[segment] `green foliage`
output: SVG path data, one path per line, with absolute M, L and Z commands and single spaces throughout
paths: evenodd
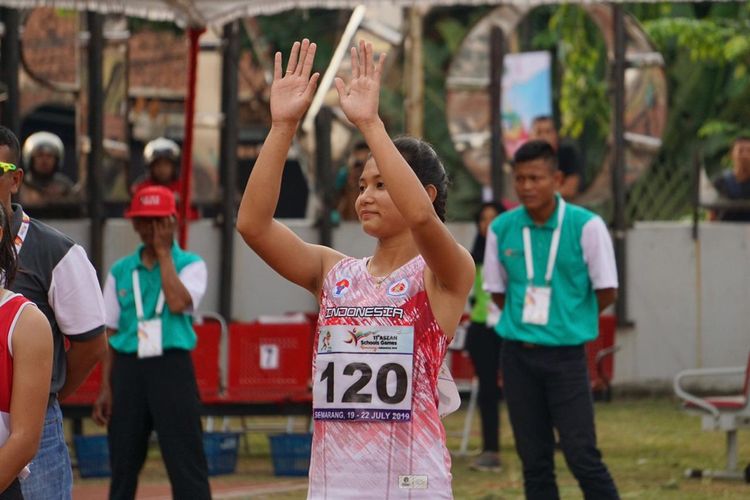
M 647 33 L 665 59 L 665 67 L 669 88 L 669 114 L 661 152 L 656 162 L 645 176 L 638 181 L 629 194 L 628 206 L 631 219 L 677 219 L 690 212 L 689 186 L 693 179 L 691 172 L 696 158 L 701 161 L 710 177 L 729 166 L 727 152 L 734 137 L 750 129 L 747 111 L 750 107 L 750 41 L 746 35 L 750 26 L 750 2 L 739 4 L 688 5 L 666 4 L 660 7 L 631 6 L 631 12 L 640 18 Z
M 281 51 L 284 56 L 284 64 L 294 41 L 307 37 L 316 42 L 317 46 L 315 69 L 322 72 L 330 60 L 337 44 L 341 33 L 350 12 L 322 9 L 308 9 L 283 12 L 272 16 L 263 16 L 258 18 L 261 29 L 273 52 Z
M 674 43 L 682 50 L 686 50 L 693 61 L 698 62 L 721 65 L 729 63 L 745 64 L 747 58 L 750 54 L 750 41 L 746 33 L 750 26 L 747 20 L 722 19 L 660 18 L 645 23 L 646 31 L 654 42 L 661 47 Z
M 598 131 L 602 140 L 607 136 L 609 128 L 609 105 L 607 97 L 607 80 L 601 77 L 605 63 L 603 39 L 583 9 L 570 5 L 563 4 L 555 10 L 549 21 L 549 29 L 558 41 L 558 56 L 563 69 L 560 85 L 559 104 L 561 120 L 561 134 L 573 138 L 580 138 L 587 123 Z

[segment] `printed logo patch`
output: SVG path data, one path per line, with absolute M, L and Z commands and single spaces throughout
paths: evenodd
M 331 342 L 332 335 L 330 330 L 321 331 L 321 345 L 318 352 L 331 352 L 332 349 Z
M 408 291 L 409 287 L 409 281 L 405 278 L 400 280 L 393 284 L 388 288 L 387 293 L 390 296 L 397 297 L 405 295 Z
M 348 293 L 350 286 L 350 279 L 347 277 L 343 277 L 337 281 L 334 286 L 332 292 L 333 296 L 337 298 L 341 297 L 347 293 Z
M 343 342 L 350 344 L 352 343 L 356 346 L 358 345 L 360 340 L 373 334 L 377 331 L 358 331 L 356 327 L 351 330 L 347 330 L 348 335 L 349 333 L 349 338 Z
M 399 475 L 399 489 L 427 489 L 428 485 L 428 475 Z

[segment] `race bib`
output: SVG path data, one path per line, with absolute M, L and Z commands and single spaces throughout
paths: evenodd
M 537 287 L 530 285 L 526 289 L 522 318 L 523 323 L 539 325 L 547 325 L 549 318 L 549 313 L 551 294 L 551 287 Z
M 407 421 L 411 420 L 414 337 L 413 326 L 364 326 L 334 325 L 321 327 L 318 343 L 313 392 L 313 417 L 317 420 L 389 421 Z
M 159 317 L 154 319 L 138 321 L 138 358 L 146 358 L 160 356 L 163 354 L 162 339 L 162 321 Z

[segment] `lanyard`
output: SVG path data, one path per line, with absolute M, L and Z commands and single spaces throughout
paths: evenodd
M 144 315 L 139 276 L 137 270 L 133 270 L 132 277 L 135 303 L 137 318 L 140 322 L 144 319 Z M 163 290 L 160 290 L 159 296 L 157 302 L 156 308 L 154 313 L 154 317 L 159 317 L 163 310 L 165 299 Z
M 14 243 L 17 255 L 19 253 L 23 244 L 29 228 L 30 222 L 30 218 L 26 213 L 22 211 L 22 221 L 18 232 L 15 238 Z
M 558 223 L 553 233 L 550 247 L 545 279 L 546 284 L 550 284 L 554 268 L 559 247 L 560 236 L 566 205 L 563 199 L 559 197 L 558 216 Z M 527 278 L 529 283 L 533 283 L 534 275 L 534 269 L 530 231 L 528 225 L 522 229 L 523 236 L 524 250 Z

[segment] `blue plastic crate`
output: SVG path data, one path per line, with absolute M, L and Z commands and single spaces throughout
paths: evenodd
M 107 435 L 96 435 L 90 436 L 74 435 L 74 443 L 80 476 L 84 478 L 105 477 L 111 476 Z M 213 432 L 211 433 L 204 433 L 203 438 L 204 449 L 207 462 L 209 475 L 231 474 L 235 472 L 238 457 L 239 433 L 231 432 Z
M 309 471 L 312 437 L 312 433 L 291 433 L 287 434 L 269 435 L 274 472 L 278 476 L 307 476 Z
M 205 432 L 203 436 L 204 449 L 207 462 L 209 475 L 231 474 L 235 472 L 238 456 L 238 451 L 240 434 L 236 432 Z
M 103 477 L 109 477 L 111 474 L 107 436 L 105 435 L 74 435 L 74 444 L 78 465 L 79 473 L 82 478 Z

